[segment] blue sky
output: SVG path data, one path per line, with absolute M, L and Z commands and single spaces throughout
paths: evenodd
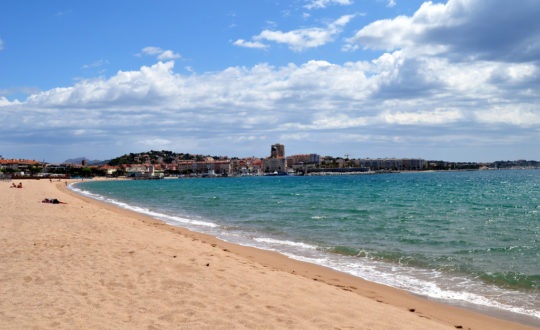
M 504 0 L 456 0 L 442 1 L 366 0 L 216 1 L 24 1 L 1 1 L 0 6 L 0 155 L 9 158 L 27 158 L 56 162 L 79 156 L 102 160 L 131 152 L 162 149 L 184 152 L 236 156 L 267 156 L 271 143 L 285 143 L 287 154 L 318 153 L 324 155 L 362 157 L 417 157 L 461 161 L 490 161 L 504 159 L 540 159 L 540 2 L 533 0 L 511 2 Z

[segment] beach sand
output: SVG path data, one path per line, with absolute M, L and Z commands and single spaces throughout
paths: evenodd
M 420 298 L 399 290 L 369 282 L 322 267 L 293 260 L 279 254 L 224 242 L 210 236 L 167 225 L 151 218 L 77 195 L 67 190 L 64 182 L 23 181 L 24 189 L 12 189 L 9 182 L 0 182 L 0 328 L 58 328 L 223 329 L 247 328 L 252 329 L 283 328 L 308 329 L 454 329 L 458 326 L 464 329 L 526 329 L 524 325 L 494 318 L 463 309 L 440 304 Z M 56 198 L 68 204 L 41 204 L 43 198 Z

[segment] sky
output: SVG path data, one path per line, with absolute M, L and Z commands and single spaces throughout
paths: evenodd
M 25 1 L 5 0 L 0 2 L 0 155 L 6 158 L 19 158 L 61 162 L 69 158 L 108 159 L 132 152 L 157 150 L 243 157 L 269 157 L 271 144 L 283 143 L 287 155 L 313 153 L 337 157 L 372 158 L 396 157 L 454 161 L 540 160 L 540 0 L 474 0 L 422 1 L 407 0 L 312 0 L 86 1 Z

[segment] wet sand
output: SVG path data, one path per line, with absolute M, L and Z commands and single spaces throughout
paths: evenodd
M 167 225 L 155 219 L 81 196 L 67 190 L 64 183 L 40 181 L 23 181 L 24 189 L 9 188 L 11 183 L 0 181 L 0 328 L 131 328 L 152 329 L 187 328 L 191 329 L 282 328 L 308 329 L 312 328 L 393 329 L 527 329 L 527 326 L 419 298 L 403 291 L 370 282 L 326 268 L 290 259 L 280 254 L 224 242 L 214 237 Z M 56 198 L 68 204 L 41 204 L 43 198 Z

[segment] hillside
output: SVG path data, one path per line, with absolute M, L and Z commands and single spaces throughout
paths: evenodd
M 175 161 L 190 160 L 202 161 L 205 157 L 213 157 L 206 155 L 195 155 L 187 153 L 177 153 L 170 151 L 163 150 L 159 151 L 151 150 L 147 152 L 126 154 L 122 156 L 112 159 L 108 161 L 108 165 L 115 166 L 123 164 L 138 164 L 149 163 L 153 164 L 162 163 L 169 164 L 175 162 Z M 214 159 L 219 157 L 213 156 Z

